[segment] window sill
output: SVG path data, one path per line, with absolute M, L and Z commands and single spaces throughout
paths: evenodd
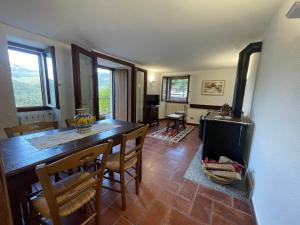
M 21 107 L 17 108 L 17 112 L 25 112 L 36 111 L 51 110 L 54 108 L 47 106 L 37 106 L 35 107 Z

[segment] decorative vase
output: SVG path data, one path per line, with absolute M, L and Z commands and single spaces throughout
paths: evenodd
M 221 108 L 220 112 L 221 116 L 229 116 L 230 114 L 230 110 L 231 110 L 229 105 L 228 104 L 224 104 Z
M 91 132 L 92 125 L 93 125 L 95 121 L 95 117 L 91 114 L 89 113 L 87 108 L 78 108 L 80 109 L 76 109 L 77 114 L 74 118 L 75 125 L 78 133 L 83 134 Z

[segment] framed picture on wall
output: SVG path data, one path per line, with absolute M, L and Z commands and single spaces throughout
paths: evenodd
M 209 95 L 218 96 L 222 96 L 224 95 L 225 81 L 226 80 L 203 80 L 202 83 L 202 95 Z

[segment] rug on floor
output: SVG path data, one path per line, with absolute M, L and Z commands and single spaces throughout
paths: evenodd
M 189 166 L 184 176 L 185 178 L 194 182 L 208 187 L 213 189 L 227 194 L 232 196 L 233 197 L 244 201 L 248 199 L 247 189 L 246 184 L 245 176 L 243 176 L 242 181 L 236 181 L 229 185 L 226 185 L 218 184 L 212 181 L 203 173 L 201 169 L 202 149 L 202 145 L 201 145 L 196 153 Z
M 194 126 L 186 126 L 186 128 L 185 129 L 181 129 L 177 135 L 177 130 L 173 128 L 170 128 L 167 133 L 167 127 L 165 127 L 156 131 L 146 136 L 156 138 L 158 139 L 173 142 L 178 143 L 194 129 Z

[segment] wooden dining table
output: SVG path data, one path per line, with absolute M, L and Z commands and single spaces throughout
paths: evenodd
M 120 144 L 122 134 L 129 133 L 143 126 L 142 124 L 113 120 L 102 120 L 95 123 L 97 123 L 121 125 L 119 127 L 89 136 L 52 147 L 44 149 L 38 149 L 31 145 L 28 140 L 35 137 L 59 134 L 59 133 L 73 128 L 58 129 L 46 131 L 0 140 L 0 152 L 4 165 L 4 172 L 6 177 L 14 225 L 26 225 L 30 224 L 30 220 L 26 194 L 31 185 L 39 181 L 35 172 L 35 167 L 42 163 L 50 163 L 92 146 L 103 143 L 109 139 L 113 140 L 115 145 Z

